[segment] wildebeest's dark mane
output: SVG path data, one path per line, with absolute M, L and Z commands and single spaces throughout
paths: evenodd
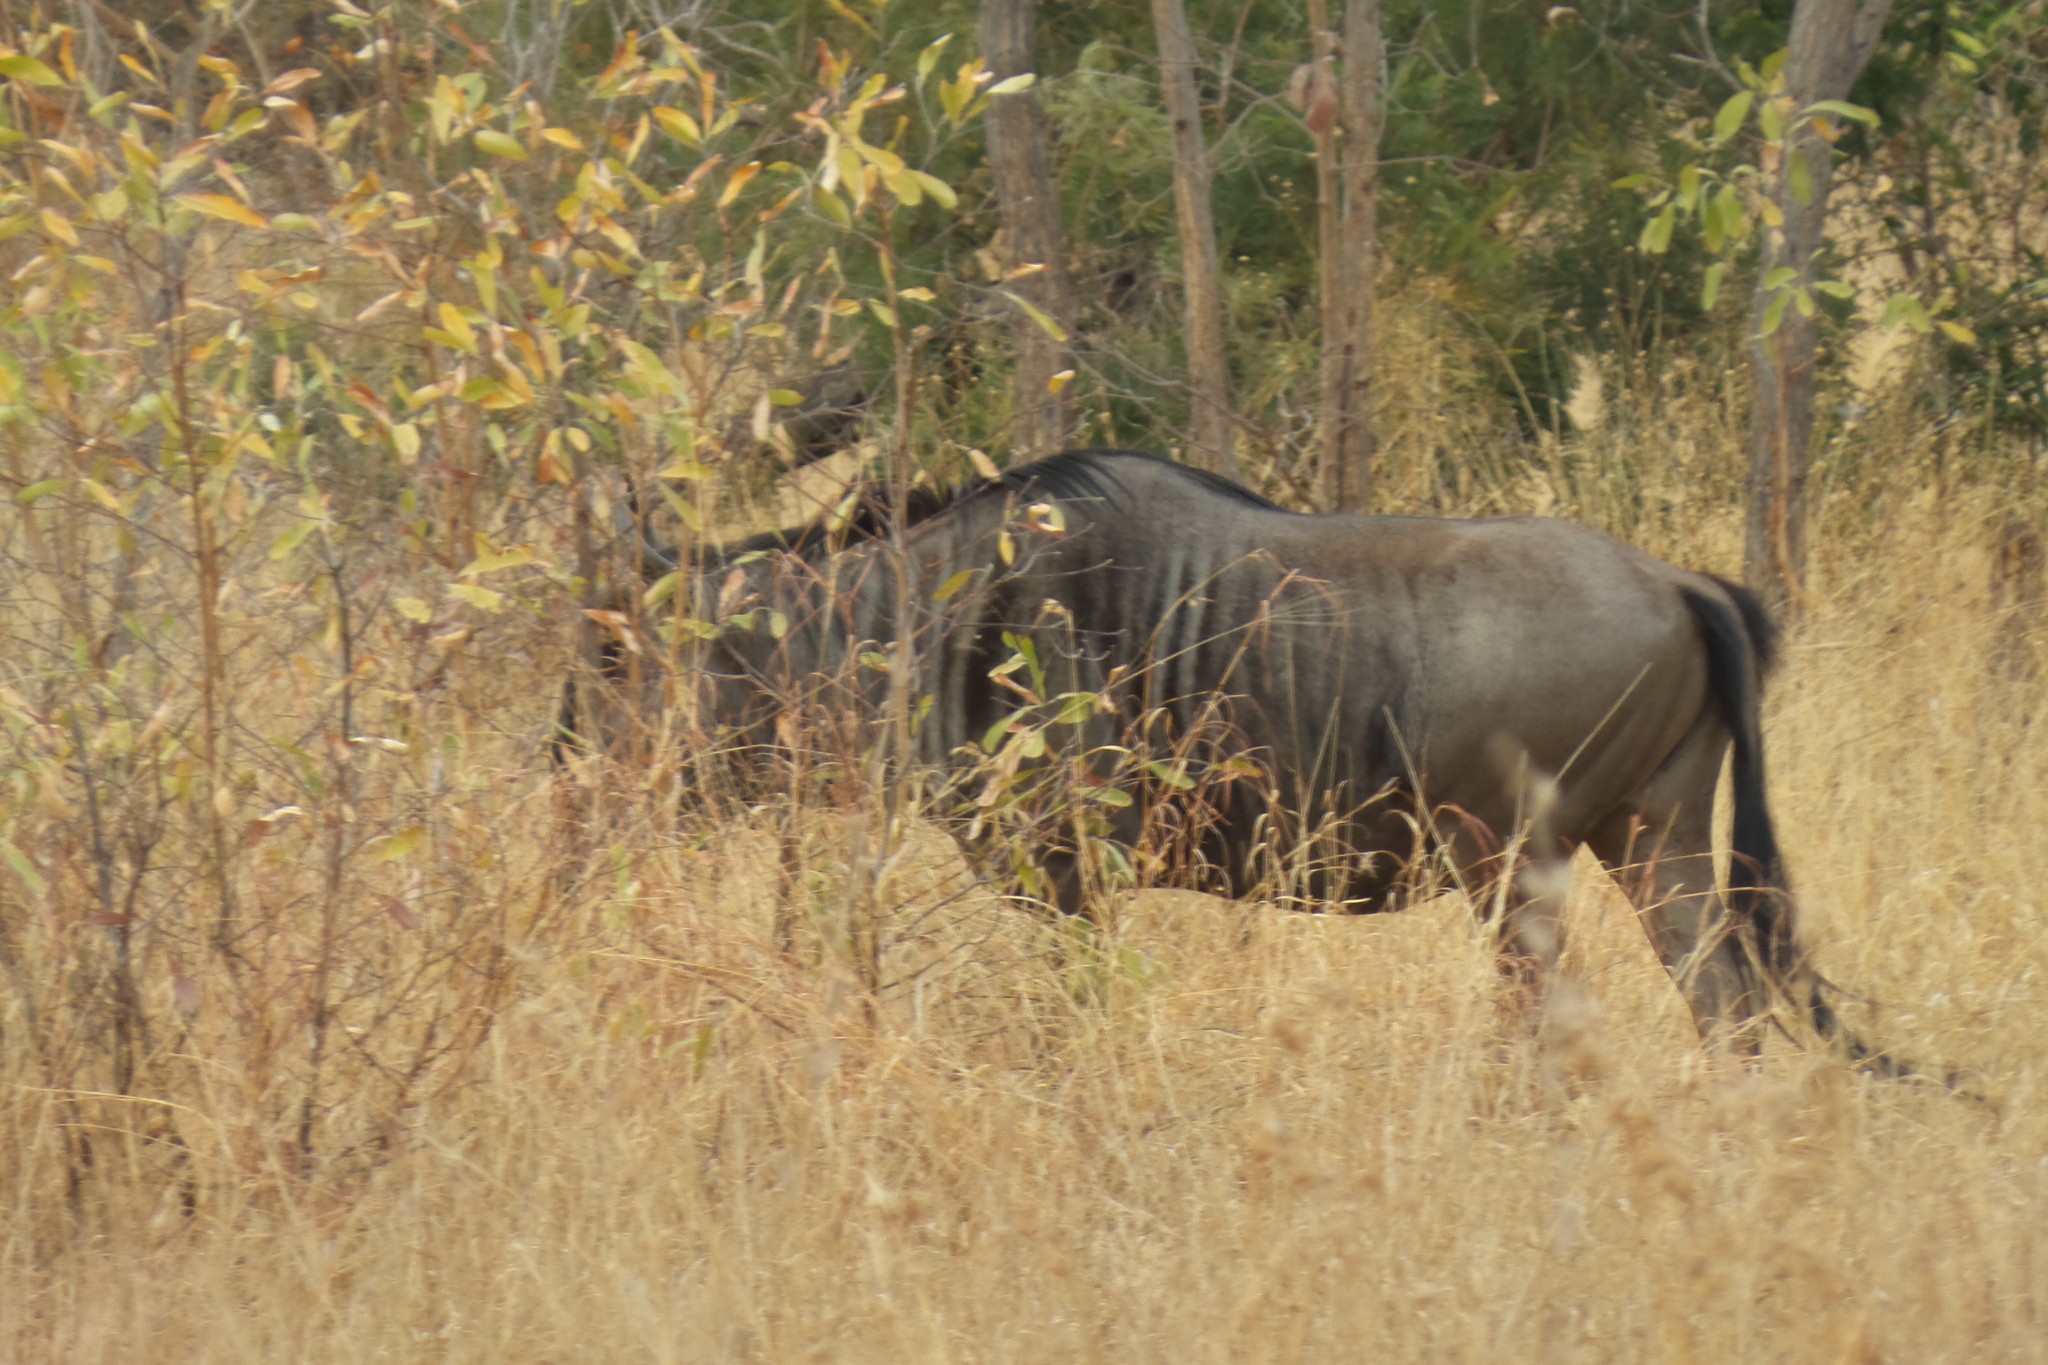
M 1099 499 L 1113 503 L 1126 490 L 1114 470 L 1121 461 L 1142 461 L 1175 474 L 1237 504 L 1268 510 L 1284 510 L 1264 497 L 1225 477 L 1143 452 L 1117 448 L 1095 447 L 1068 451 L 1006 470 L 998 478 L 951 486 L 922 485 L 911 490 L 907 507 L 906 529 L 925 523 L 974 499 L 1012 494 L 1060 500 Z M 720 560 L 762 551 L 827 552 L 887 537 L 890 527 L 888 492 L 883 480 L 868 480 L 857 486 L 857 499 L 848 513 L 823 515 L 803 525 L 755 534 L 717 547 L 707 553 Z

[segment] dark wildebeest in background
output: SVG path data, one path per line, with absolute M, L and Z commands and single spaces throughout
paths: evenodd
M 1673 567 L 1605 535 L 1551 519 L 1462 520 L 1293 514 L 1228 481 L 1138 453 L 1089 449 L 1043 460 L 955 494 L 919 493 L 902 537 L 912 586 L 919 758 L 958 778 L 985 770 L 1006 718 L 1064 713 L 1038 763 L 1076 765 L 1087 782 L 1134 798 L 1096 806 L 1111 836 L 1132 845 L 1147 814 L 1171 809 L 1188 780 L 1133 757 L 1131 735 L 1224 734 L 1235 780 L 1203 787 L 1200 817 L 1181 820 L 1198 855 L 1165 881 L 1242 898 L 1272 890 L 1276 847 L 1311 836 L 1342 855 L 1317 859 L 1303 880 L 1308 900 L 1355 909 L 1377 909 L 1418 852 L 1437 854 L 1504 906 L 1504 942 L 1546 970 L 1558 955 L 1556 896 L 1528 897 L 1517 867 L 1588 846 L 1629 892 L 1704 1036 L 1725 1033 L 1749 1049 L 1778 997 L 1865 1058 L 1835 1018 L 1800 942 L 1766 802 L 1758 701 L 1774 633 L 1756 599 L 1738 585 Z M 720 625 L 693 649 L 699 718 L 732 744 L 773 753 L 777 718 L 802 705 L 873 721 L 890 686 L 882 655 L 904 632 L 885 519 L 863 510 L 836 529 L 824 522 L 703 553 L 684 580 L 691 615 Z M 1047 834 L 1035 854 L 1057 904 L 1078 912 L 1082 885 L 1075 839 Z M 1734 815 L 1729 896 L 1717 889 L 1711 824 L 1716 783 L 1732 746 Z M 969 857 L 986 864 L 986 825 L 962 825 Z M 970 775 L 938 806 L 974 815 Z M 674 570 L 674 555 L 647 544 L 652 572 Z

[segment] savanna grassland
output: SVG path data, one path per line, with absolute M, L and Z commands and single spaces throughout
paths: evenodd
M 662 535 L 714 538 L 831 510 L 845 477 L 895 454 L 947 482 L 1004 458 L 1019 280 L 992 221 L 980 128 L 994 82 L 970 43 L 971 5 L 729 7 L 691 28 L 650 2 L 158 5 L 133 41 L 97 4 L 0 4 L 0 1331 L 0 1360 L 254 1362 L 1572 1360 L 1951 1362 L 2048 1357 L 2048 764 L 2038 435 L 2003 365 L 2031 344 L 1949 276 L 2033 299 L 1985 245 L 2039 239 L 2031 164 L 2008 154 L 1942 207 L 1951 254 L 1900 267 L 1883 196 L 1924 123 L 1841 161 L 1858 289 L 1920 288 L 1918 328 L 1828 298 L 1805 595 L 1765 702 L 1770 791 L 1808 939 L 1861 1034 L 1957 1085 L 1867 1076 L 1794 1029 L 1751 1065 L 1706 1051 L 1623 897 L 1590 862 L 1574 868 L 1565 970 L 1533 1032 L 1470 904 L 1448 891 L 1381 917 L 1312 916 L 1161 889 L 1111 896 L 1091 929 L 997 898 L 915 812 L 891 832 L 871 765 L 745 802 L 692 788 L 680 706 L 648 708 L 649 743 L 552 756 L 560 688 L 606 640 L 657 677 L 694 631 L 673 582 L 648 584 L 612 530 L 629 477 Z M 1610 176 L 1658 153 L 1632 60 L 1670 37 L 1548 19 L 1549 62 L 1450 69 L 1422 13 L 1388 58 L 1443 74 L 1391 85 L 1389 141 L 1522 117 L 1545 135 L 1416 148 L 1389 183 L 1374 398 L 1382 511 L 1571 516 L 1686 564 L 1734 576 L 1743 561 L 1747 322 L 1692 306 L 1706 261 L 1683 222 L 1657 262 L 1631 249 L 1647 211 Z M 1044 94 L 1087 303 L 1066 388 L 1085 439 L 1169 448 L 1184 414 L 1163 128 L 1142 46 L 1055 34 Z M 1203 60 L 1237 62 L 1216 151 L 1246 477 L 1295 506 L 1314 485 L 1316 376 L 1309 139 L 1282 99 L 1302 16 L 1263 0 Z M 817 373 L 866 376 L 844 451 L 789 476 Z M 1944 157 L 1995 145 L 1967 80 L 1947 91 Z
M 1757 1068 L 1701 1054 L 1681 1005 L 1623 901 L 1582 865 L 1571 901 L 1570 975 L 1541 1043 L 1505 1005 L 1472 915 L 1454 896 L 1387 917 L 1335 918 L 1147 892 L 1122 906 L 1094 955 L 1057 948 L 1042 920 L 972 897 L 940 904 L 950 853 L 921 843 L 889 886 L 886 967 L 893 985 L 866 993 L 833 926 L 850 838 L 843 821 L 819 817 L 806 844 L 817 930 L 780 950 L 773 929 L 777 868 L 765 834 L 655 816 L 598 833 L 563 828 L 561 783 L 533 759 L 528 697 L 507 697 L 508 734 L 472 730 L 427 823 L 444 853 L 494 851 L 477 893 L 502 899 L 490 938 L 515 964 L 498 995 L 477 1001 L 457 979 L 403 1001 L 413 1016 L 356 1027 L 416 1034 L 427 1011 L 475 1031 L 461 1063 L 399 1112 L 361 1061 L 340 1061 L 323 1120 L 359 1142 L 307 1176 L 295 1147 L 295 1113 L 266 1091 L 256 1020 L 220 1020 L 211 974 L 174 1052 L 156 1060 L 163 1098 L 63 1093 L 35 1084 L 34 1058 L 9 1053 L 5 1338 L 15 1359 L 1359 1359 L 1981 1360 L 2038 1358 L 2048 1211 L 2039 868 L 2048 795 L 2032 684 L 2002 680 L 1987 668 L 1995 643 L 1968 516 L 1924 508 L 1888 534 L 1882 554 L 1914 567 L 1831 582 L 1772 692 L 1772 790 L 1823 970 L 1868 997 L 1855 1021 L 1902 1054 L 1959 1066 L 1982 1101 L 1854 1073 L 1827 1054 L 1775 1044 Z M 294 856 L 250 870 L 246 895 L 291 882 Z M 92 1167 L 67 1189 L 66 1150 L 92 1136 Z M 271 1058 L 268 1085 L 288 1090 L 295 1069 Z M 460 913 L 431 894 L 422 916 Z

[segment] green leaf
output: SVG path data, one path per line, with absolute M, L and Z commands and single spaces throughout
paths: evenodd
M 311 519 L 301 519 L 290 524 L 273 544 L 268 557 L 274 561 L 283 560 L 289 556 L 317 529 L 318 523 Z
M 1740 191 L 1734 185 L 1724 185 L 1715 195 L 1713 203 L 1719 220 L 1722 237 L 1725 243 L 1735 243 L 1747 238 L 1750 225 L 1744 210 Z
M 1768 142 L 1777 143 L 1782 141 L 1784 134 L 1784 117 L 1783 100 L 1773 97 L 1765 101 L 1759 112 L 1759 120 L 1762 133 Z
M 1096 710 L 1097 694 L 1089 692 L 1076 692 L 1065 694 L 1057 699 L 1062 705 L 1055 719 L 1056 723 L 1069 726 L 1078 725 Z
M 58 478 L 42 480 L 22 488 L 15 496 L 17 502 L 24 505 L 31 504 L 45 497 L 61 491 L 68 486 L 70 480 Z
M 1813 288 L 1818 291 L 1831 297 L 1843 300 L 1853 300 L 1855 296 L 1855 289 L 1845 282 L 1837 280 L 1821 280 L 1814 283 Z
M 1903 324 L 1922 334 L 1932 332 L 1932 323 L 1924 307 L 1919 300 L 1908 294 L 1895 295 L 1888 302 L 1881 321 L 1885 327 L 1893 327 Z
M 1748 117 L 1754 101 L 1754 92 L 1744 89 L 1728 99 L 1716 114 L 1713 127 L 1713 142 L 1718 143 L 1725 142 L 1739 131 Z
M 842 229 L 850 229 L 852 225 L 851 213 L 846 203 L 834 192 L 819 189 L 813 192 L 813 200 L 823 215 Z
M 1635 173 L 1618 178 L 1611 183 L 1610 188 L 1618 190 L 1630 190 L 1645 187 L 1652 184 L 1657 183 L 1657 178 L 1647 173 Z
M 922 49 L 916 61 L 916 80 L 919 85 L 928 78 L 944 48 L 950 41 L 953 35 L 947 32 Z
M 1798 272 L 1793 266 L 1780 266 L 1766 273 L 1761 285 L 1767 290 L 1780 290 L 1797 278 Z
M 1779 329 L 1783 319 L 1784 313 L 1792 298 L 1791 290 L 1778 292 L 1772 299 L 1766 310 L 1761 327 L 1762 334 L 1767 337 L 1774 335 Z
M 1639 239 L 1639 248 L 1650 254 L 1663 254 L 1669 247 L 1675 220 L 1673 209 L 1668 205 L 1646 224 Z
M 1700 168 L 1696 165 L 1688 165 L 1681 170 L 1678 180 L 1677 193 L 1677 201 L 1681 210 L 1691 212 L 1698 201 L 1702 177 Z
M 933 594 L 933 601 L 942 602 L 949 600 L 960 592 L 973 578 L 977 571 L 971 567 L 957 571 L 946 579 Z
M 923 171 L 911 169 L 906 172 L 909 177 L 922 187 L 923 191 L 943 208 L 951 210 L 957 206 L 957 194 L 953 188 L 944 181 Z
M 525 146 L 511 136 L 498 130 L 481 129 L 474 136 L 475 145 L 481 150 L 499 157 L 517 161 L 529 160 L 529 154 Z
M 1170 768 L 1162 762 L 1156 760 L 1145 763 L 1146 771 L 1156 779 L 1177 790 L 1190 790 L 1198 784 L 1178 766 Z
M 36 58 L 25 55 L 0 57 L 0 76 L 26 81 L 32 84 L 46 86 L 63 84 L 62 79 L 48 66 Z
M 1786 170 L 1787 185 L 1795 201 L 1803 207 L 1810 206 L 1813 200 L 1812 170 L 1808 158 L 1795 150 L 1789 155 Z
M 0 855 L 34 894 L 41 895 L 46 884 L 34 865 L 22 851 L 4 837 L 0 837 Z
M 1001 290 L 1002 295 L 1019 306 L 1033 322 L 1052 339 L 1057 342 L 1064 343 L 1068 340 L 1068 335 L 1061 325 L 1034 305 L 1012 291 Z
M 1701 304 L 1703 311 L 1710 311 L 1715 307 L 1725 274 L 1726 266 L 1724 262 L 1716 262 L 1706 270 L 1703 282 Z
M 1881 122 L 1880 116 L 1869 108 L 1837 100 L 1822 100 L 1809 105 L 1805 111 L 1808 116 L 1815 114 L 1828 114 L 1872 128 L 1878 127 Z

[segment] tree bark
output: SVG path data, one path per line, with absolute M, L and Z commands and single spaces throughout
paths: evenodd
M 1320 497 L 1325 511 L 1338 507 L 1340 469 L 1344 453 L 1345 343 L 1347 272 L 1344 263 L 1343 220 L 1343 185 L 1338 136 L 1341 119 L 1335 76 L 1336 35 L 1329 22 L 1327 0 L 1309 0 L 1312 74 L 1306 91 L 1305 110 L 1315 149 L 1320 281 L 1321 354 L 1319 372 L 1321 400 L 1317 426 Z
M 1197 55 L 1183 0 L 1153 0 L 1163 94 L 1174 137 L 1174 192 L 1182 257 L 1191 404 L 1190 462 L 1233 478 L 1239 475 L 1230 402 L 1219 266 L 1211 206 L 1211 184 L 1195 80 Z
M 1815 277 L 1814 258 L 1821 244 L 1832 174 L 1832 145 L 1810 122 L 1791 132 L 1773 193 L 1784 225 L 1768 234 L 1759 264 L 1759 282 L 1753 301 L 1750 359 L 1753 399 L 1748 464 L 1744 577 L 1776 608 L 1804 606 L 1807 488 L 1814 399 L 1815 320 L 1790 307 L 1781 309 L 1781 322 L 1771 335 L 1764 335 L 1764 318 L 1778 292 L 1762 285 L 1771 272 L 1787 265 L 1797 272 L 1793 287 L 1810 287 Z M 1871 57 L 1881 36 L 1892 0 L 1796 0 L 1785 70 L 1786 93 L 1800 110 L 1818 100 L 1843 100 Z M 1794 189 L 1794 162 L 1803 162 L 1811 190 L 1802 198 Z
M 1376 199 L 1381 118 L 1379 109 L 1381 56 L 1380 0 L 1347 0 L 1343 72 L 1341 84 L 1342 172 L 1344 195 L 1341 259 L 1343 271 L 1343 321 L 1339 335 L 1338 419 L 1332 451 L 1330 503 L 1335 511 L 1362 512 L 1370 510 L 1375 442 L 1371 419 L 1372 384 L 1375 360 L 1374 305 L 1377 258 Z
M 1010 266 L 1041 265 L 1039 272 L 1017 278 L 1011 287 L 1070 337 L 1074 323 L 1074 291 L 1064 251 L 1060 201 L 1050 166 L 1044 120 L 1035 89 L 995 98 L 986 115 L 989 155 Z M 1066 397 L 1053 391 L 1055 377 L 1073 366 L 1071 346 L 1031 319 L 1018 319 L 1012 454 L 1020 462 L 1066 449 L 1072 438 L 1071 410 Z M 980 28 L 984 55 L 995 80 L 1034 71 L 1034 35 L 1037 0 L 980 0 Z

